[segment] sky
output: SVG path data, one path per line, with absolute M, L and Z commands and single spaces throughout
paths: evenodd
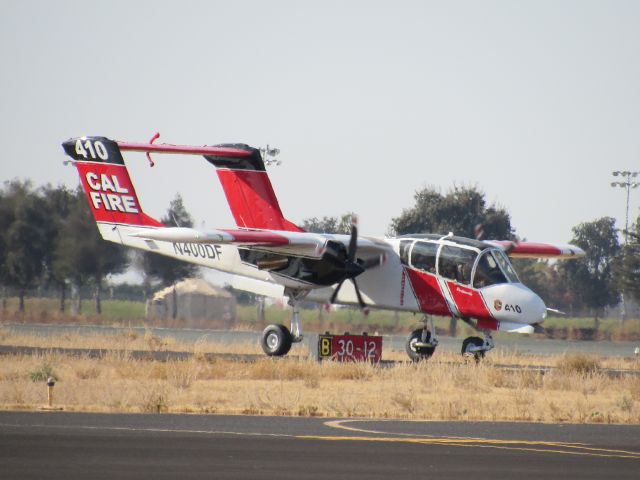
M 625 190 L 611 187 L 612 171 L 640 169 L 640 1 L 314 1 L 58 1 L 0 0 L 0 181 L 30 178 L 36 184 L 78 185 L 76 169 L 63 165 L 62 141 L 75 136 L 98 135 L 124 141 L 145 142 L 160 131 L 159 142 L 199 145 L 236 142 L 280 148 L 282 165 L 268 169 L 284 214 L 292 221 L 357 212 L 362 234 L 384 236 L 393 218 L 414 205 L 413 193 L 428 185 L 446 191 L 455 185 L 478 186 L 490 202 L 506 208 L 518 235 L 532 241 L 569 242 L 574 225 L 610 215 L 624 228 Z M 151 169 L 142 153 L 124 155 L 146 212 L 160 218 L 178 192 L 200 228 L 223 228 L 235 225 L 214 170 L 202 157 L 157 156 Z M 630 217 L 634 220 L 640 212 L 640 189 L 631 192 Z

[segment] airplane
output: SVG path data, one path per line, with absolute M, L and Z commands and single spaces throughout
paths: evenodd
M 410 334 L 406 343 L 406 353 L 415 362 L 432 356 L 438 344 L 432 315 L 460 318 L 484 336 L 469 336 L 462 343 L 461 353 L 479 360 L 494 347 L 491 331 L 531 333 L 542 324 L 549 310 L 538 295 L 521 283 L 508 257 L 571 259 L 584 256 L 585 252 L 577 246 L 503 240 L 479 240 L 447 234 L 412 234 L 389 238 L 360 237 L 354 216 L 349 235 L 309 233 L 284 217 L 265 167 L 274 159 L 245 144 L 223 144 L 212 146 L 191 146 L 154 143 L 158 133 L 147 143 L 116 141 L 101 136 L 86 136 L 69 139 L 61 145 L 76 168 L 99 231 L 104 240 L 156 253 L 249 279 L 245 289 L 261 294 L 288 297 L 292 312 L 290 328 L 280 324 L 268 325 L 261 334 L 261 346 L 267 356 L 283 356 L 304 337 L 298 308 L 303 300 L 360 307 L 365 313 L 371 308 L 410 312 L 424 315 L 424 325 Z M 208 230 L 168 226 L 144 213 L 121 152 L 144 152 L 153 167 L 152 154 L 202 155 L 215 168 L 237 227 Z

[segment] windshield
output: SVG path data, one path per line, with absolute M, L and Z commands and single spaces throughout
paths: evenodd
M 502 251 L 496 250 L 483 252 L 478 262 L 475 273 L 473 284 L 474 288 L 480 288 L 496 284 L 512 282 L 519 282 L 518 278 L 509 261 Z
M 494 250 L 493 254 L 505 274 L 510 282 L 514 283 L 518 283 L 519 281 L 518 277 L 506 254 L 501 250 Z
M 471 284 L 471 273 L 477 254 L 475 251 L 461 248 L 456 246 L 444 245 L 441 251 L 439 259 L 439 274 L 444 277 L 454 280 L 462 284 Z

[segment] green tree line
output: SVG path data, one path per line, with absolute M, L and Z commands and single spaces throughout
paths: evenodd
M 101 239 L 82 190 L 48 185 L 36 189 L 28 180 L 6 182 L 0 190 L 0 285 L 5 299 L 9 288 L 19 299 L 20 310 L 24 311 L 24 297 L 32 288 L 41 287 L 57 291 L 60 299 L 60 310 L 64 312 L 69 290 L 73 291 L 72 314 L 80 311 L 80 290 L 92 289 L 98 314 L 101 310 L 100 300 L 105 278 L 133 266 L 142 274 L 145 297 L 149 296 L 154 287 L 175 285 L 178 280 L 198 274 L 198 267 L 152 253 L 131 250 Z M 583 259 L 569 261 L 515 260 L 514 264 L 523 282 L 539 294 L 549 306 L 574 315 L 591 314 L 596 320 L 602 316 L 606 308 L 618 305 L 622 294 L 629 299 L 640 299 L 640 221 L 629 232 L 630 243 L 621 245 L 613 217 L 603 217 L 574 227 L 569 242 L 581 247 L 587 254 Z M 433 187 L 426 187 L 416 191 L 413 206 L 404 210 L 392 220 L 388 233 L 396 235 L 411 233 L 449 233 L 473 238 L 518 240 L 506 208 L 486 202 L 485 194 L 476 187 L 455 186 L 444 193 Z M 308 218 L 303 221 L 303 228 L 308 231 L 332 233 L 349 233 L 351 212 L 338 217 Z M 185 208 L 179 195 L 175 197 L 161 221 L 170 226 L 193 226 L 193 220 Z
M 145 296 L 149 296 L 154 285 L 171 285 L 183 278 L 197 274 L 197 267 L 166 257 L 127 249 L 115 243 L 104 241 L 100 235 L 81 187 L 71 190 L 63 186 L 54 187 L 49 184 L 35 189 L 29 181 L 14 180 L 6 183 L 0 190 L 0 282 L 3 306 L 10 292 L 19 298 L 19 310 L 24 311 L 26 293 L 37 287 L 58 292 L 60 311 L 65 312 L 69 290 L 72 294 L 71 314 L 79 314 L 81 309 L 81 292 L 88 287 L 92 290 L 97 315 L 101 313 L 101 295 L 105 279 L 110 275 L 121 273 L 131 266 L 137 268 L 143 276 Z M 168 225 L 193 226 L 193 220 L 185 209 L 181 199 L 178 195 L 171 203 L 163 222 Z

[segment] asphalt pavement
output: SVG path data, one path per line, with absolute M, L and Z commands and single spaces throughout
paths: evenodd
M 456 478 L 489 478 L 638 479 L 640 474 L 640 427 L 619 425 L 572 425 L 472 422 L 450 422 L 202 415 L 151 415 L 93 414 L 58 412 L 0 412 L 0 477 L 4 479 L 126 479 L 165 478 L 266 479 L 403 478 L 422 477 L 443 479 Z

